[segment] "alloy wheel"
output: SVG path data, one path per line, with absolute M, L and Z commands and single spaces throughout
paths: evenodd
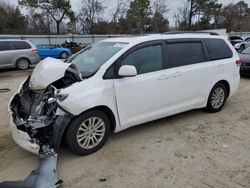
M 212 95 L 211 99 L 211 103 L 213 107 L 213 108 L 217 109 L 221 107 L 222 106 L 225 99 L 225 93 L 223 89 L 224 88 L 219 87 L 215 89 Z
M 81 147 L 84 149 L 89 149 L 93 148 L 99 144 L 102 140 L 105 134 L 105 124 L 103 120 L 101 118 L 97 117 L 91 117 L 87 119 L 79 126 L 79 128 L 77 132 L 77 138 L 76 138 L 79 145 Z

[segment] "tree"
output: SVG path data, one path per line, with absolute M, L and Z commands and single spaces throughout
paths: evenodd
M 150 27 L 150 31 L 154 33 L 159 33 L 165 32 L 169 30 L 169 23 L 168 19 L 165 19 L 164 16 L 168 11 L 167 5 L 165 0 L 155 0 L 152 7 L 154 14 L 151 20 Z
M 129 1 L 127 0 L 117 0 L 116 3 L 116 7 L 115 5 L 114 11 L 112 15 L 112 22 L 116 23 L 119 19 L 125 16 L 127 12 L 129 4 L 128 5 Z
M 198 22 L 199 22 L 201 18 L 203 22 L 206 20 L 208 24 L 210 22 L 211 18 L 219 12 L 222 6 L 222 4 L 220 4 L 219 5 L 218 0 L 188 0 L 189 4 L 189 10 L 188 25 L 189 29 L 191 29 L 192 23 L 193 18 L 197 16 L 198 16 Z
M 218 0 L 187 0 L 187 4 L 184 4 L 184 7 L 178 10 L 181 15 L 182 16 L 180 16 L 176 14 L 175 17 L 177 21 L 185 29 L 190 29 L 188 30 L 195 29 L 205 29 L 210 28 L 218 22 L 217 18 L 220 16 L 222 8 L 222 4 L 218 3 Z M 195 24 L 193 24 L 193 22 L 196 18 Z M 180 11 L 181 9 L 182 11 L 181 13 Z
M 150 1 L 148 0 L 135 0 L 130 3 L 130 6 L 127 12 L 127 20 L 131 28 L 137 33 L 143 33 L 148 27 L 150 23 L 150 15 L 152 14 L 150 6 Z
M 152 19 L 151 18 L 150 30 L 151 32 L 156 33 L 161 33 L 165 32 L 169 30 L 169 21 L 163 17 L 163 15 L 158 12 L 155 12 L 155 13 Z
M 12 34 L 21 33 L 23 34 L 27 32 L 27 21 L 26 17 L 22 15 L 18 7 L 16 7 L 4 1 L 0 2 L 0 33 L 8 34 Z
M 229 32 L 230 31 L 247 31 L 250 29 L 249 22 L 249 18 L 250 12 L 248 6 L 244 1 L 240 1 L 239 3 L 233 4 L 231 3 L 224 7 L 222 13 L 223 18 L 221 22 L 221 24 L 222 26 L 227 28 Z
M 60 25 L 64 19 L 68 18 L 70 19 L 74 18 L 74 14 L 72 10 L 71 9 L 70 1 L 68 0 L 19 0 L 19 4 L 22 6 L 24 6 L 32 8 L 39 9 L 43 11 L 48 13 L 52 18 L 55 21 L 56 25 L 57 34 L 60 34 Z
M 176 29 L 182 30 L 186 30 L 188 27 L 188 22 L 189 14 L 188 3 L 185 3 L 183 7 L 179 7 L 177 11 L 174 16 L 175 18 L 175 25 Z
M 46 13 L 44 13 L 40 14 L 35 11 L 35 9 L 30 9 L 29 12 L 29 16 L 26 16 L 26 17 L 28 21 L 28 33 L 31 34 L 49 34 L 50 32 L 50 27 L 49 27 L 47 22 L 45 21 L 47 21 L 51 22 L 48 20 L 46 20 L 47 16 Z
M 165 0 L 155 0 L 153 3 L 153 4 L 152 8 L 153 6 L 153 10 L 156 14 L 156 12 L 162 15 L 166 14 L 168 12 L 168 8 Z
M 104 8 L 104 4 L 103 0 L 83 0 L 82 3 L 82 5 L 80 13 L 78 16 L 78 20 L 79 20 L 83 28 L 82 29 L 83 33 L 92 34 L 94 33 L 94 24 L 97 20 L 99 14 L 102 13 L 105 7 Z

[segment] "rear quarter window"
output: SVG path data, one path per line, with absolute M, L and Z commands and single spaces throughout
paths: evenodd
M 210 59 L 212 60 L 216 60 L 230 58 L 233 56 L 233 53 L 229 46 L 227 44 L 223 39 L 205 39 L 205 42 L 208 49 L 208 51 L 210 55 Z
M 31 47 L 31 45 L 24 41 L 12 41 L 12 45 L 15 47 L 13 48 L 17 50 L 26 49 L 30 49 Z

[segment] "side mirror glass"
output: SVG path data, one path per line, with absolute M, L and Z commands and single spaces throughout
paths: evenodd
M 133 77 L 137 75 L 137 71 L 135 67 L 131 65 L 124 65 L 120 67 L 118 74 L 120 77 Z

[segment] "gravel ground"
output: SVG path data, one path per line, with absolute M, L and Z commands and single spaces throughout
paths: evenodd
M 67 188 L 70 187 L 82 188 L 93 187 L 117 187 L 121 188 L 132 187 L 149 187 L 218 188 L 250 188 L 250 78 L 242 78 L 240 88 L 237 94 L 228 100 L 224 109 L 220 112 L 215 114 L 211 114 L 198 110 L 188 112 L 131 128 L 120 133 L 112 135 L 105 146 L 97 152 L 91 155 L 83 157 L 74 155 L 63 146 L 60 151 L 58 165 L 58 174 L 64 181 L 63 187 Z M 20 83 L 31 71 L 4 70 L 0 72 L 0 88 L 5 87 L 9 87 L 12 91 L 5 93 L 0 93 L 0 124 L 1 128 L 0 137 L 0 181 L 7 180 L 19 180 L 24 178 L 37 166 L 37 157 L 16 145 L 11 137 L 8 120 L 7 106 L 10 98 L 16 91 Z

